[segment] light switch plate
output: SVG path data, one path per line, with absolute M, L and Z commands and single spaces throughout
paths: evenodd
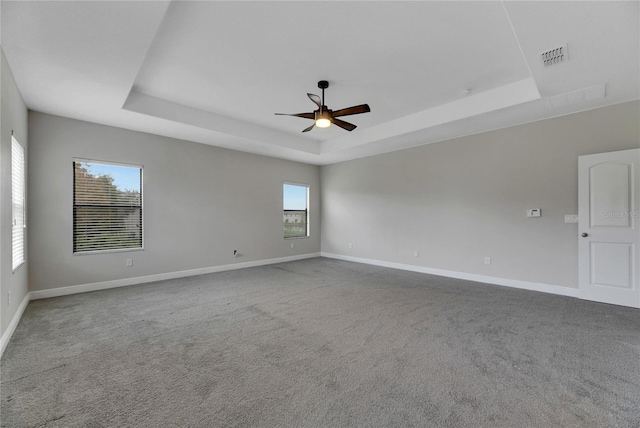
M 567 223 L 578 223 L 578 215 L 565 215 L 564 218 L 564 222 Z
M 537 208 L 533 208 L 535 209 L 527 209 L 527 217 L 541 217 L 541 209 Z

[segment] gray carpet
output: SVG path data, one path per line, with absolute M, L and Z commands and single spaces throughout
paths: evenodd
M 556 296 L 321 258 L 306 260 L 30 302 L 1 362 L 1 415 L 3 427 L 254 427 L 430 426 L 439 427 L 640 427 L 640 311 Z

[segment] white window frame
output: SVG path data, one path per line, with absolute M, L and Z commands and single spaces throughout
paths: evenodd
M 72 158 L 72 166 L 77 162 L 84 163 L 100 164 L 104 165 L 125 167 L 136 168 L 140 169 L 140 180 L 141 184 L 140 188 L 141 196 L 141 247 L 106 249 L 86 251 L 74 251 L 75 218 L 74 210 L 75 204 L 75 168 L 73 168 L 72 184 L 72 252 L 74 256 L 96 255 L 101 254 L 125 252 L 130 252 L 143 251 L 145 247 L 145 235 L 144 216 L 145 210 L 144 205 L 144 197 L 145 193 L 143 189 L 144 185 L 144 169 L 143 165 L 131 164 L 126 163 L 100 160 L 83 158 Z
M 26 260 L 26 152 L 23 145 L 15 138 L 12 132 L 11 141 L 11 156 L 12 210 L 12 272 L 15 272 Z
M 309 205 L 311 187 L 309 184 L 294 182 L 284 181 L 282 184 L 282 201 L 283 213 L 284 211 L 284 185 L 289 185 L 303 187 L 307 188 L 306 195 L 306 232 L 305 236 L 293 236 L 289 237 L 283 236 L 284 240 L 297 239 L 305 239 L 310 237 L 310 203 Z M 283 224 L 284 227 L 284 221 Z

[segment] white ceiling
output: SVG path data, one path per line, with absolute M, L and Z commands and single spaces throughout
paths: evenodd
M 62 2 L 1 1 L 1 44 L 28 107 L 33 110 L 228 148 L 316 164 L 332 163 L 623 102 L 640 99 L 640 2 L 489 2 L 381 1 L 327 2 L 215 1 L 131 2 L 109 1 Z M 321 94 L 316 82 L 329 80 L 325 102 L 333 110 L 368 102 L 372 112 L 343 118 L 359 126 L 351 133 L 334 126 L 301 134 L 311 120 L 273 114 L 311 112 L 315 107 L 305 93 Z M 567 43 L 570 61 L 544 68 L 538 54 Z

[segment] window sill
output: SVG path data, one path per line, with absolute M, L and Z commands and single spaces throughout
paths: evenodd
M 73 253 L 73 256 L 83 256 L 90 255 L 105 254 L 114 253 L 135 252 L 144 251 L 144 247 L 140 248 L 129 248 L 119 249 L 103 250 L 76 252 Z

